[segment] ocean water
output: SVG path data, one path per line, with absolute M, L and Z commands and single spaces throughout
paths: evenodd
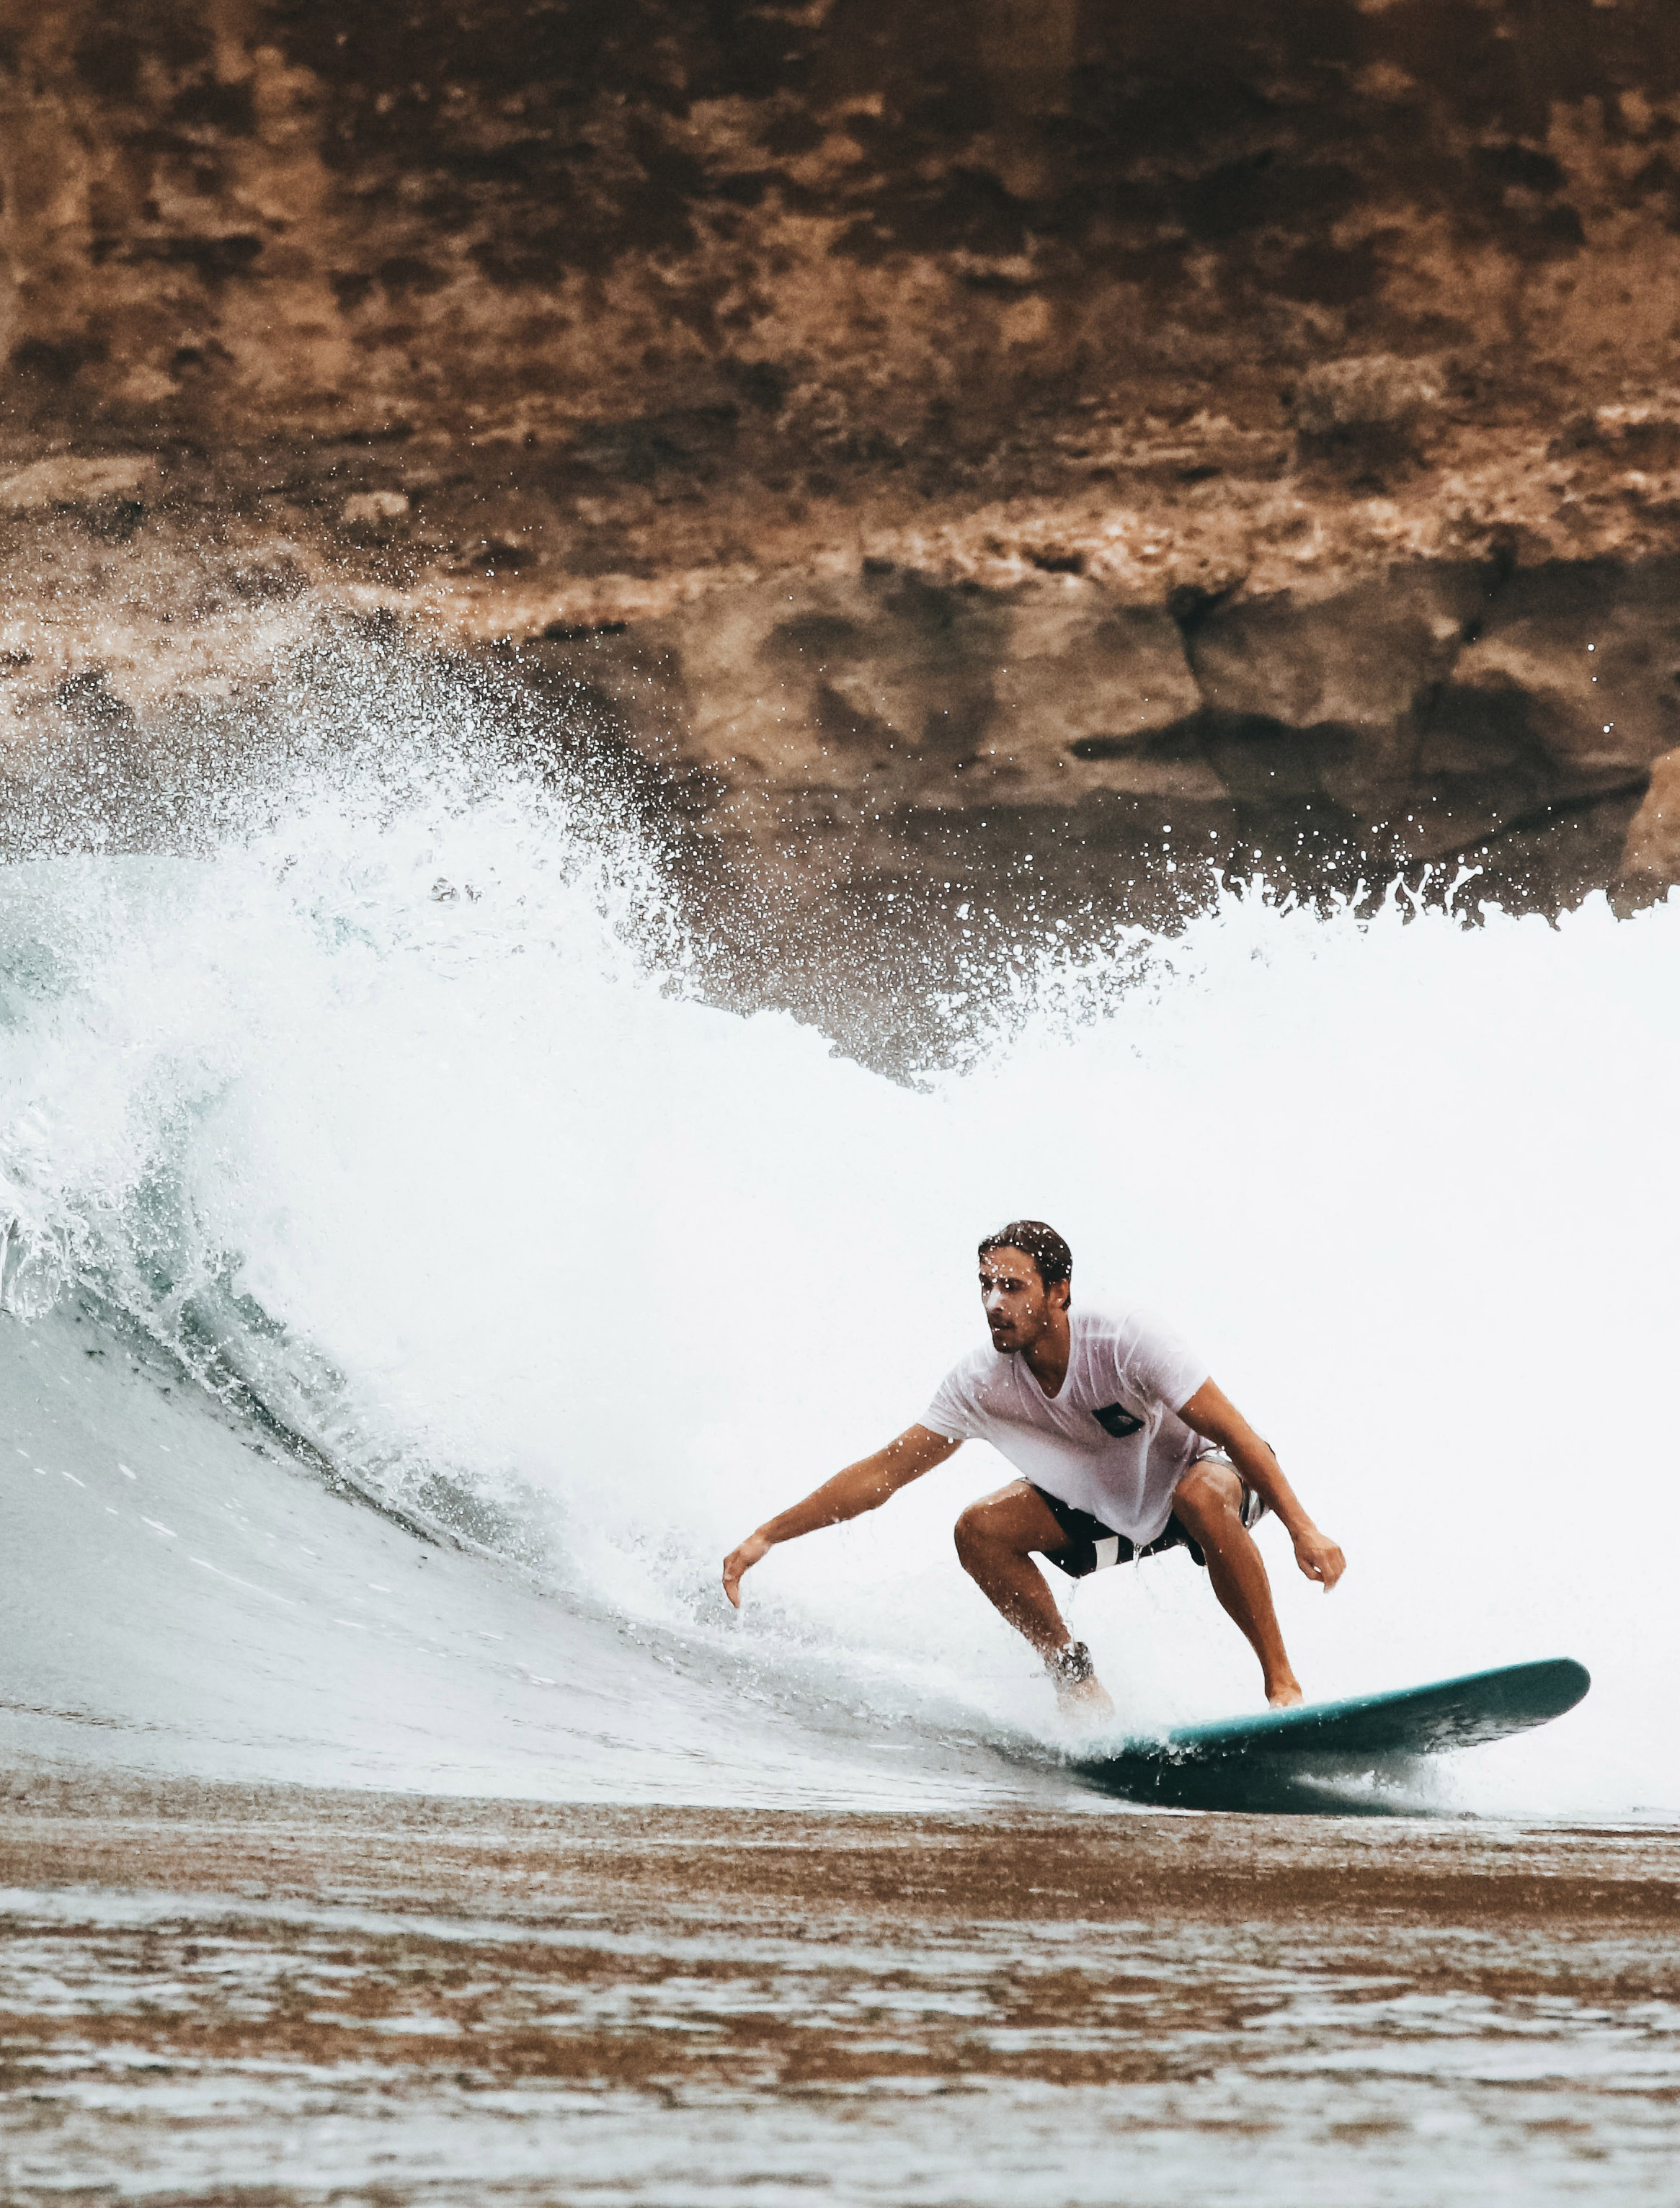
M 1040 1668 L 957 1569 L 951 1521 L 1009 1469 L 974 1443 L 880 1514 L 772 1553 L 733 1616 L 717 1588 L 722 1554 L 762 1519 L 917 1418 L 943 1369 L 977 1339 L 974 1242 L 1008 1215 L 1047 1216 L 1074 1245 L 1076 1298 L 1144 1302 L 1195 1339 L 1350 1561 L 1329 1598 L 1301 1580 L 1275 1524 L 1261 1533 L 1295 1665 L 1314 1696 L 1367 1691 L 1533 1656 L 1576 1655 L 1595 1675 L 1588 1702 L 1544 1733 L 1439 1766 L 1426 1786 L 1440 1809 L 1583 1818 L 1680 1813 L 1680 1755 L 1668 1717 L 1680 1641 L 1666 1559 L 1680 1447 L 1662 1416 L 1677 1328 L 1680 898 L 1621 921 L 1597 899 L 1555 924 L 1487 911 L 1471 927 L 1399 893 L 1323 913 L 1234 891 L 1171 938 L 1048 928 L 971 975 L 963 1047 L 915 1082 L 885 1078 L 784 1014 L 719 1010 L 663 861 L 610 796 L 495 750 L 442 740 L 297 747 L 250 803 L 158 854 L 69 849 L 0 869 L 0 1350 L 9 1379 L 0 1479 L 27 1587 L 3 1732 L 15 1752 L 228 1773 L 583 1797 L 911 1803 L 1075 1789 Z M 1133 1731 L 1258 1706 L 1258 1671 L 1182 1554 L 1070 1589 L 1072 1614 Z

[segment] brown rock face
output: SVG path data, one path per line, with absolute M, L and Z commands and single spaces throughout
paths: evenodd
M 1017 887 L 1144 915 L 1169 909 L 1219 866 L 1320 884 L 1470 858 L 1503 897 L 1553 906 L 1632 871 L 1647 888 L 1680 877 L 1658 760 L 1680 745 L 1680 15 L 1654 0 L 1310 0 L 1287 9 L 1208 0 L 1186 14 L 1053 0 L 672 6 L 657 0 L 414 0 L 398 15 L 304 0 L 70 0 L 51 11 L 0 3 L 0 575 L 10 808 L 102 747 L 144 783 L 153 730 L 200 697 L 254 695 L 325 615 L 386 617 L 418 650 L 503 649 L 508 671 L 603 741 L 638 754 L 717 867 L 851 897 Z
M 1626 872 L 1633 885 L 1662 887 L 1680 881 L 1680 748 L 1658 759 L 1651 776 L 1648 791 L 1629 829 L 1625 855 Z

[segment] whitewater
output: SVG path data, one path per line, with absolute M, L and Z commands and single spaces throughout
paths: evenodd
M 1350 1563 L 1329 1599 L 1301 1580 L 1275 1523 L 1260 1534 L 1296 1669 L 1317 1698 L 1566 1653 L 1594 1673 L 1588 1702 L 1544 1733 L 1442 1765 L 1427 1799 L 1441 1810 L 1599 1818 L 1680 1814 L 1680 1629 L 1669 1581 L 1677 1446 L 1661 1411 L 1677 1331 L 1680 897 L 1622 919 L 1598 898 L 1554 922 L 1484 909 L 1475 923 L 1399 890 L 1320 909 L 1234 889 L 1169 935 L 1053 925 L 987 950 L 938 1009 L 951 1046 L 913 1079 L 873 1072 L 785 1013 L 721 1006 L 665 854 L 611 795 L 509 752 L 407 735 L 271 764 L 260 792 L 155 850 L 60 847 L 0 868 L 0 1470 L 12 1580 L 0 1742 L 23 1768 L 70 1765 L 553 1798 L 921 1806 L 1024 1796 L 1083 1802 L 1041 1670 L 957 1568 L 951 1522 L 1008 1469 L 975 1443 L 882 1512 L 771 1554 L 735 1617 L 717 1586 L 723 1554 L 761 1520 L 919 1417 L 942 1371 L 977 1340 L 975 1241 L 1010 1215 L 1047 1217 L 1074 1245 L 1076 1298 L 1145 1303 L 1197 1342 Z M 1060 1590 L 1134 1731 L 1257 1707 L 1258 1671 L 1182 1553 Z

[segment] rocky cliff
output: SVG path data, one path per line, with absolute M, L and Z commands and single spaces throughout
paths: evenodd
M 1467 861 L 1505 899 L 1551 907 L 1598 885 L 1641 897 L 1680 879 L 1680 23 L 1661 0 L 1210 0 L 1173 10 L 1088 0 L 417 0 L 359 11 L 312 0 L 6 0 L 0 7 L 0 677 L 13 822 L 53 775 L 146 783 L 155 731 L 193 699 L 255 697 L 295 642 L 333 613 L 406 650 L 494 654 L 575 731 L 627 755 L 718 865 L 857 904 L 1010 880 L 1119 911 L 1160 911 L 1227 866 L 1322 884 Z

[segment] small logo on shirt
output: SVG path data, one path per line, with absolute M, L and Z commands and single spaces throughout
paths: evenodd
M 1122 1404 L 1117 1402 L 1108 1406 L 1095 1408 L 1092 1414 L 1101 1426 L 1111 1436 L 1118 1439 L 1127 1437 L 1142 1431 L 1143 1421 L 1129 1413 Z

